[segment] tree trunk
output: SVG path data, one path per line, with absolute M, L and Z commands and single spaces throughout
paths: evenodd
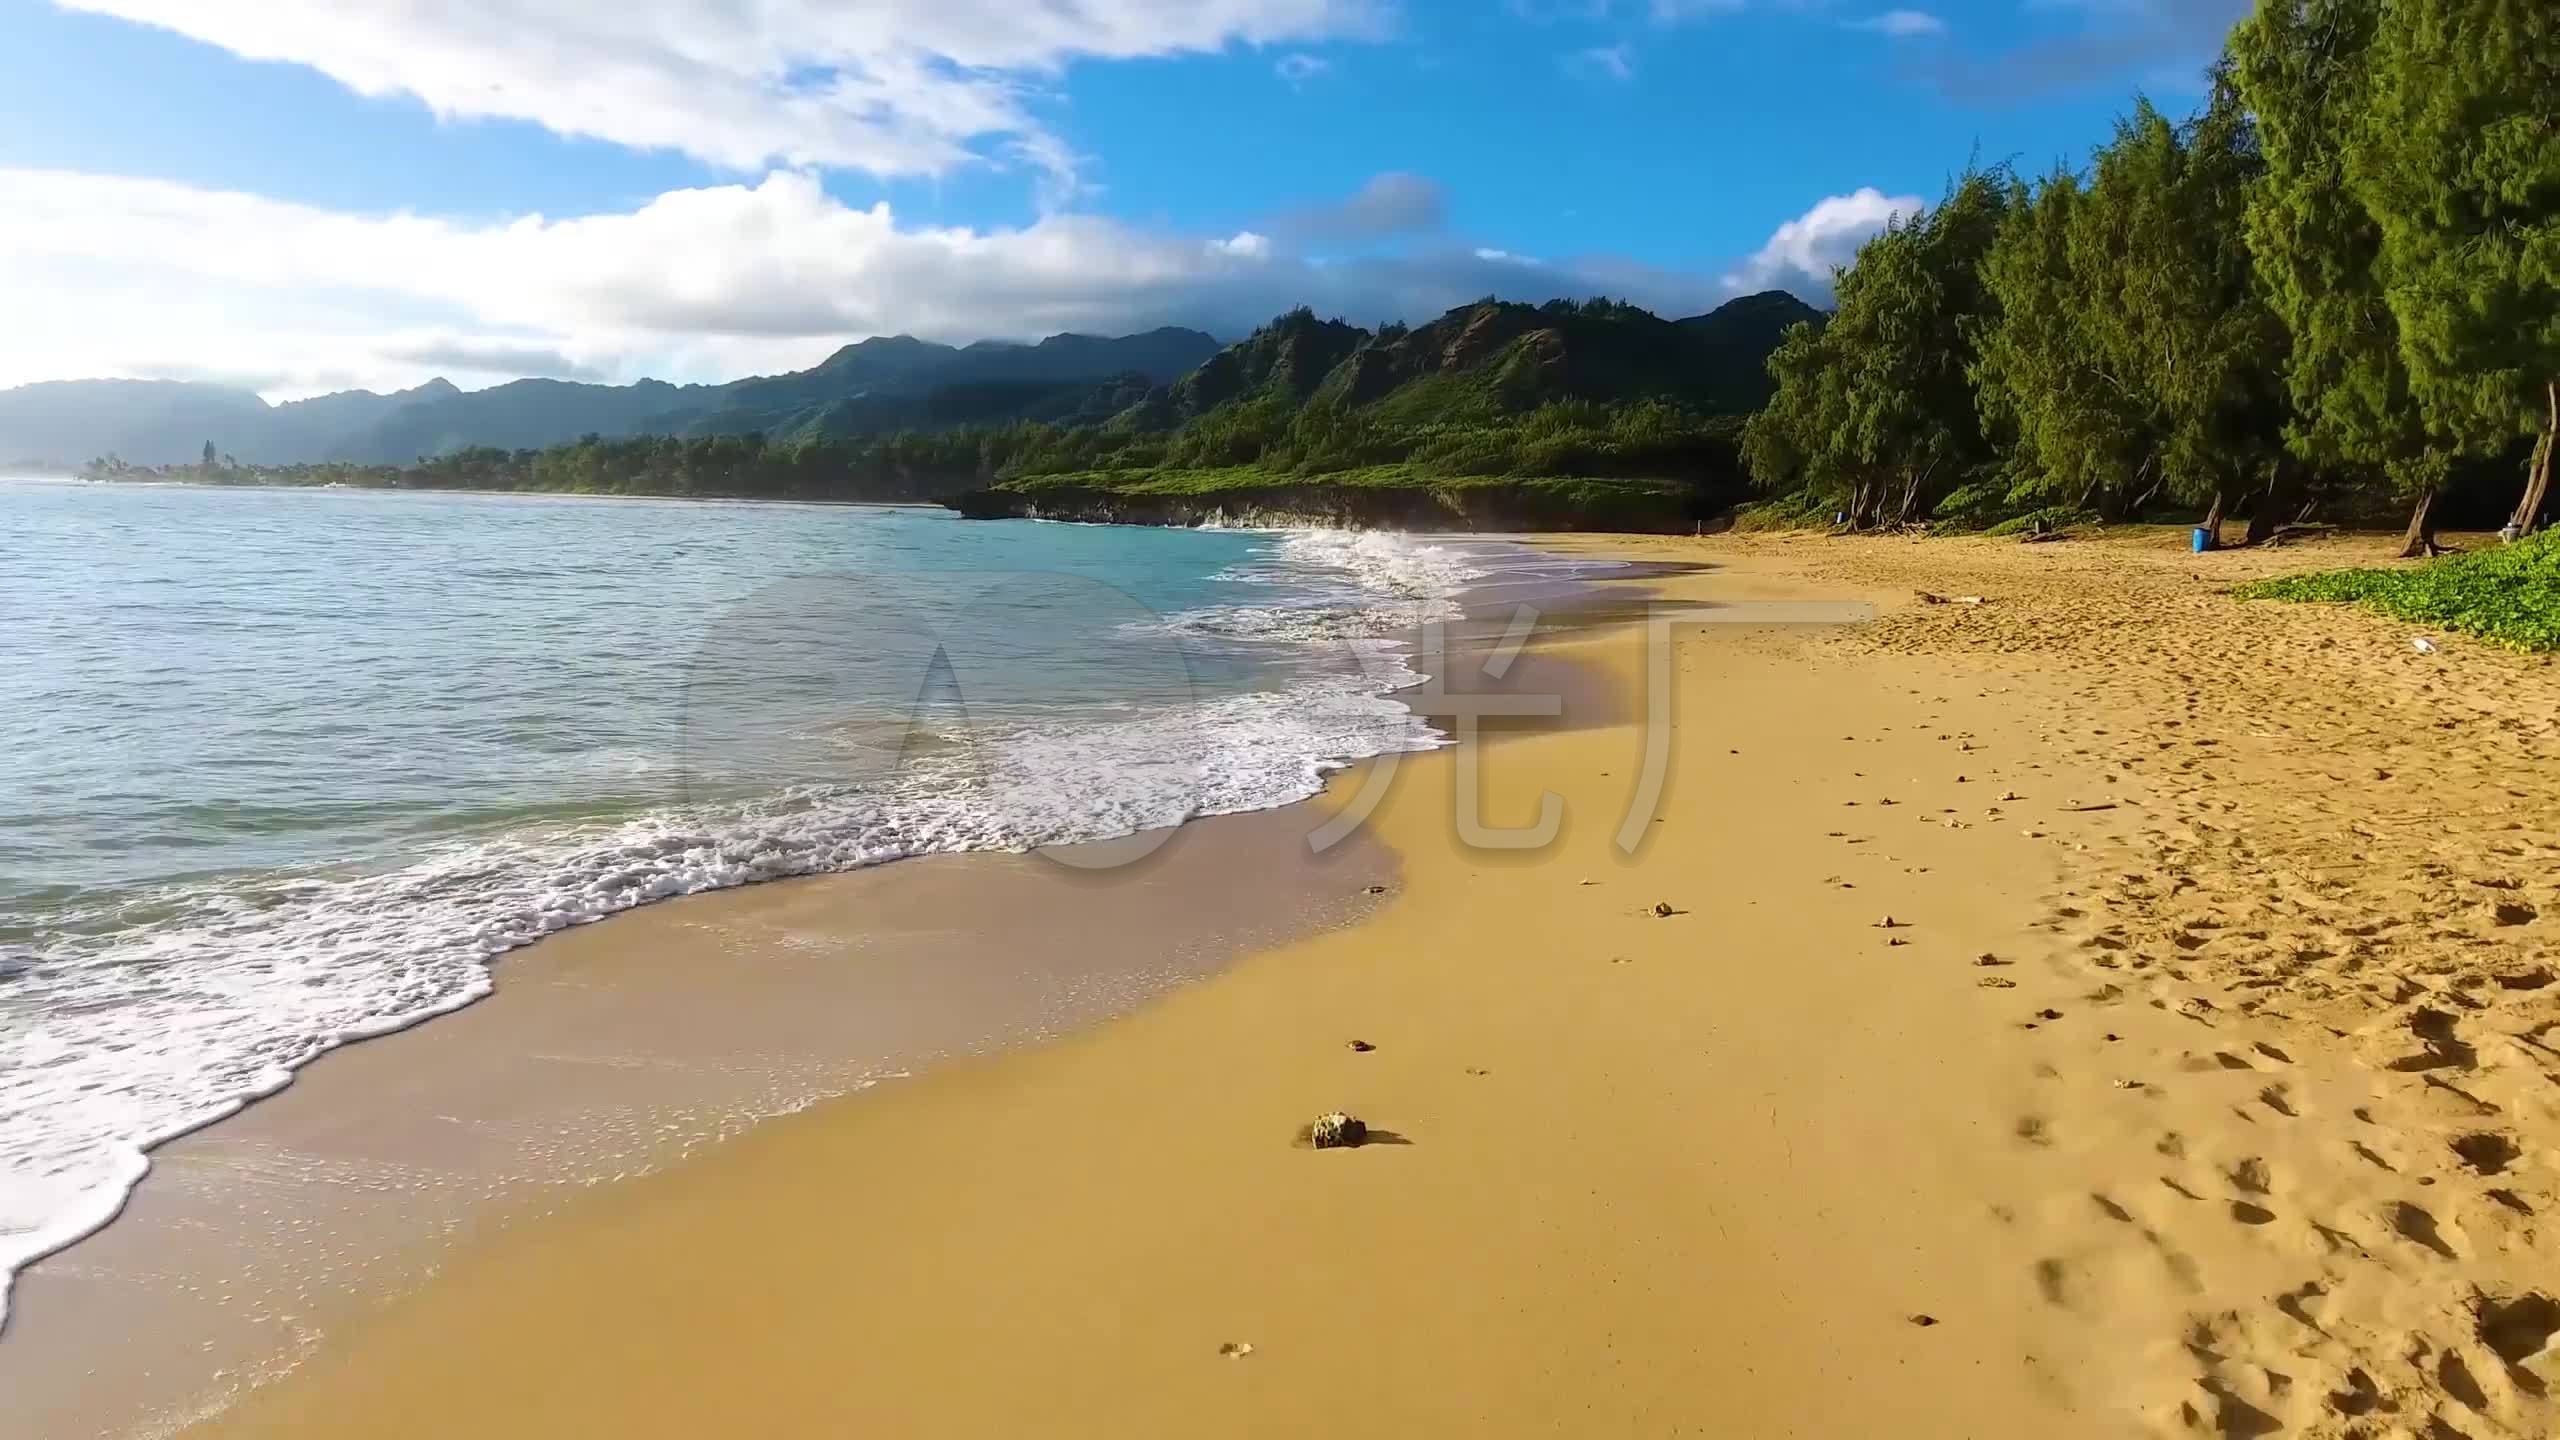
M 1861 531 L 1869 528 L 1880 501 L 1881 483 L 1863 478 L 1857 482 L 1853 492 L 1847 527 L 1852 531 Z
M 2535 530 L 2548 493 L 2554 462 L 2554 450 L 2560 448 L 2560 379 L 2547 383 L 2550 411 L 2536 453 L 2526 488 L 2512 521 L 2519 534 L 2530 534 Z
M 2280 462 L 2271 467 L 2267 487 L 2252 508 L 2245 543 L 2254 546 L 2266 543 L 2286 521 L 2285 512 L 2289 505 L 2290 476 L 2284 464 Z
M 2417 558 L 2435 555 L 2439 548 L 2435 541 L 2436 525 L 2433 510 L 2440 486 L 2429 486 L 2418 495 L 2404 537 L 2403 549 L 2399 553 L 2399 558 Z
M 2228 508 L 2228 493 L 2225 487 L 2217 485 L 2209 508 L 2199 527 L 2208 533 L 2208 548 L 2219 548 L 2221 532 Z

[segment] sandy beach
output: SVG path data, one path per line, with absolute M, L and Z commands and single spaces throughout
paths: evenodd
M 2560 682 L 2546 665 L 2349 612 L 2229 601 L 2236 579 L 2371 557 L 2381 541 L 2193 558 L 2140 531 L 2083 542 L 1590 539 L 1575 545 L 1702 569 L 1646 583 L 1668 602 L 1873 602 L 1867 626 L 1680 623 L 1671 630 L 1669 774 L 1632 854 L 1617 845 L 1643 766 L 1649 668 L 1644 625 L 1564 627 L 1505 678 L 1454 656 L 1451 688 L 1565 696 L 1560 721 L 1514 720 L 1481 744 L 1401 760 L 1361 833 L 1379 849 L 1320 924 L 1207 924 L 1250 956 L 1119 1014 L 774 1119 L 684 1158 L 471 1228 L 417 1285 L 336 1317 L 299 1366 L 189 1434 L 908 1434 L 2549 1435 L 2560 1422 L 2560 1247 L 2544 1220 L 2560 1197 L 2560 991 L 2554 981 Z M 655 906 L 543 944 L 511 964 L 607 987 L 606 960 L 655 953 L 716 908 L 728 944 L 886 938 L 869 908 L 817 903 L 812 881 Z M 1287 839 L 1182 872 L 1189 886 L 1313 897 L 1303 839 L 1363 793 L 1366 770 L 1283 817 Z M 1167 898 L 1133 893 L 1018 921 L 1010 945 L 1146 951 Z M 1482 826 L 1527 827 L 1558 796 L 1558 835 L 1531 849 L 1472 842 L 1467 790 L 1480 784 Z M 1312 1151 L 1293 1133 L 1337 1107 L 1380 1132 L 1360 1149 Z M 493 1001 L 419 1035 L 540 1018 L 513 978 Z M 687 994 L 707 1053 L 750 1042 L 699 981 Z M 371 1104 L 321 1066 L 286 1096 L 314 1107 Z

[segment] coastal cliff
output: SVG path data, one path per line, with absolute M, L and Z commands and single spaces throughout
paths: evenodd
M 1028 518 L 1078 522 L 1185 527 L 1214 526 L 1363 529 L 1410 531 L 1591 531 L 1686 534 L 1698 526 L 1691 495 L 1680 487 L 1640 482 L 1523 480 L 1478 482 L 1440 487 L 1294 483 L 1191 488 L 1118 487 L 1083 483 L 1052 483 L 973 490 L 941 501 L 945 506 L 970 519 Z

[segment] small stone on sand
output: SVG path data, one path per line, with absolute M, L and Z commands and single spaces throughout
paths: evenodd
M 1333 1112 L 1319 1117 L 1310 1124 L 1306 1132 L 1309 1143 L 1316 1149 L 1357 1147 L 1367 1138 L 1368 1128 L 1362 1120 L 1345 1112 Z

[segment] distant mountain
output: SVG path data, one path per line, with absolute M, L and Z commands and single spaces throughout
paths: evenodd
M 1354 415 L 1373 430 L 1362 453 L 1409 454 L 1432 431 L 1499 424 L 1558 399 L 1609 407 L 1660 399 L 1700 416 L 1739 416 L 1757 409 L 1771 393 L 1765 363 L 1787 326 L 1824 317 L 1784 291 L 1741 297 L 1707 314 L 1671 321 L 1621 302 L 1473 303 L 1419 326 L 1368 330 L 1294 310 L 1231 346 L 1198 331 L 1169 328 L 1114 339 L 1064 333 L 1033 344 L 981 342 L 960 348 L 896 335 L 846 345 L 809 370 L 709 386 L 645 381 L 620 387 L 531 378 L 467 393 L 441 380 L 387 396 L 359 390 L 271 407 L 245 391 L 169 381 L 50 382 L 0 392 L 0 457 L 77 464 L 111 453 L 135 465 L 192 464 L 209 439 L 222 454 L 259 466 L 324 461 L 402 465 L 478 447 L 525 451 L 597 437 L 762 435 L 774 440 L 838 440 L 1034 421 L 1092 435 L 1077 453 L 1108 464 L 1125 439 L 1163 436 L 1186 462 L 1238 463 L 1263 453 L 1270 429 L 1302 411 Z
M 1829 317 L 1787 291 L 1774 290 L 1737 298 L 1706 314 L 1681 320 L 1674 323 L 1724 359 L 1724 384 L 1749 387 L 1761 398 L 1750 407 L 1756 409 L 1772 391 L 1765 369 L 1766 360 L 1791 326 L 1805 321 L 1819 326 Z
M 1219 351 L 1218 341 L 1200 331 L 1166 328 L 1122 338 L 1056 335 L 1034 345 L 985 343 L 959 348 L 902 336 L 874 338 L 846 346 L 811 370 L 710 386 L 676 386 L 654 380 L 616 387 L 534 378 L 465 393 L 442 379 L 388 396 L 358 390 L 274 406 L 245 391 L 198 383 L 124 380 L 48 382 L 0 391 L 0 455 L 78 464 L 109 453 L 141 466 L 194 462 L 207 443 L 247 464 L 284 464 L 317 461 L 402 464 L 468 447 L 540 448 L 589 435 L 815 434 L 839 437 L 1015 419 L 1069 419 L 1102 396 L 1118 397 L 1172 381 Z
M 1390 325 L 1373 332 L 1295 309 L 1228 347 L 1172 385 L 1151 390 L 1100 428 L 1067 427 L 943 457 L 945 484 L 966 466 L 993 481 L 944 498 L 963 515 L 1185 525 L 1214 521 L 1424 529 L 1691 529 L 1748 493 L 1738 445 L 1746 417 L 1769 401 L 1768 357 L 1789 325 L 1822 318 L 1793 297 L 1774 293 L 1742 297 L 1706 315 L 1670 321 L 1625 302 L 1558 300 L 1536 305 L 1481 300 L 1416 327 Z
M 1491 300 L 1457 308 L 1420 327 L 1389 326 L 1375 333 L 1297 309 L 1221 351 L 1170 386 L 1148 393 L 1116 418 L 1115 427 L 1128 433 L 1167 431 L 1247 405 L 1288 412 L 1312 405 L 1360 413 L 1397 428 L 1488 422 L 1556 400 L 1584 400 L 1605 406 L 1648 398 L 1676 403 L 1704 415 L 1745 415 L 1759 408 L 1772 392 L 1765 361 L 1788 325 L 1824 316 L 1789 293 L 1774 291 L 1736 299 L 1707 314 L 1671 321 L 1631 305 L 1603 300 L 1532 305 Z
M 0 454 L 15 460 L 50 460 L 72 466 L 109 452 L 157 463 L 196 460 L 207 438 L 262 430 L 270 421 L 270 409 L 256 395 L 217 386 L 167 381 L 110 380 L 37 383 L 0 392 Z

